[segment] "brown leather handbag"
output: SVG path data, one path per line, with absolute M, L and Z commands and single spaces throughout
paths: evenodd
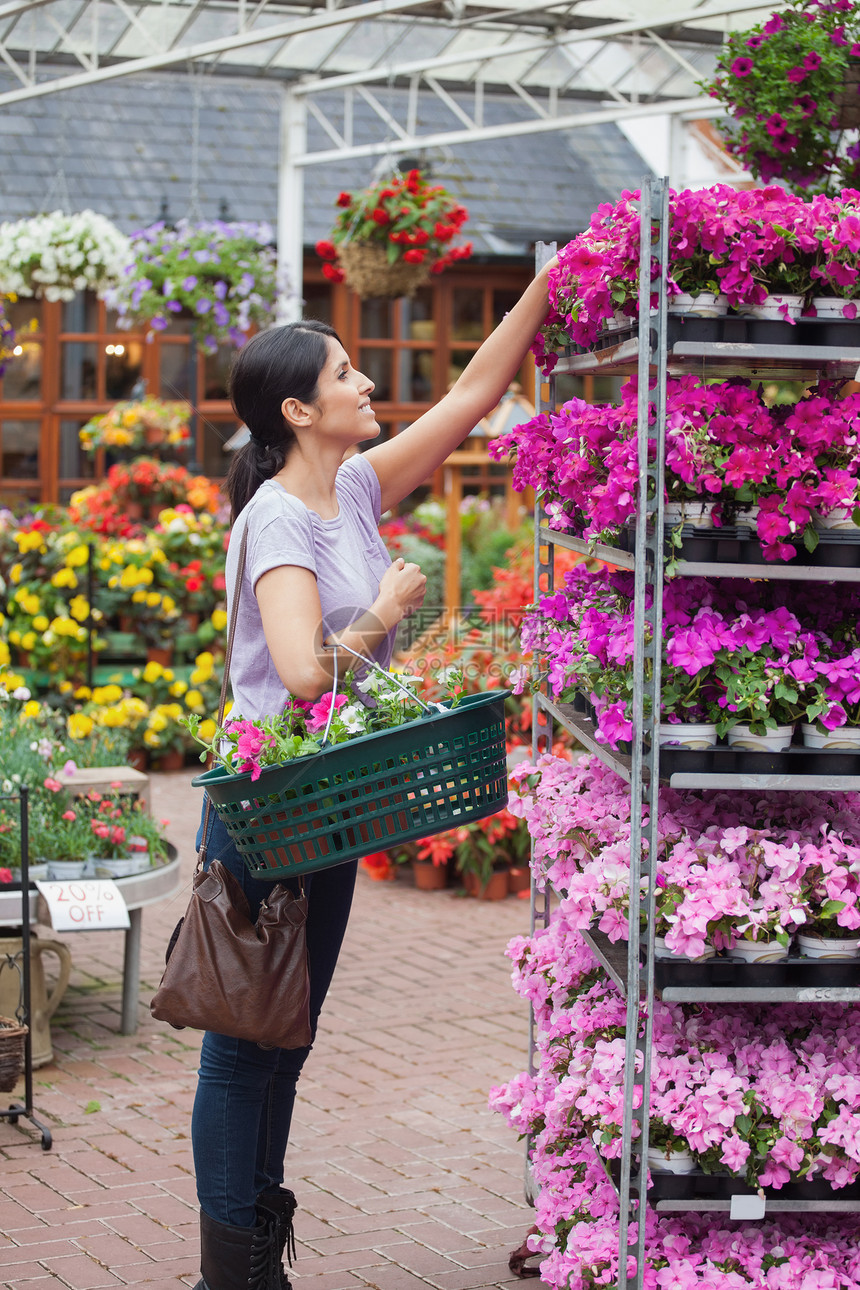
M 151 1015 L 179 1029 L 191 1027 L 257 1043 L 261 1048 L 300 1048 L 312 1042 L 309 1009 L 310 986 L 306 942 L 307 900 L 302 883 L 298 897 L 284 884 L 275 885 L 252 923 L 249 904 L 237 878 L 215 858 L 204 871 L 211 803 L 208 797 L 190 904 L 173 933 L 167 949 L 164 975 L 150 1006 Z M 218 726 L 222 725 L 248 531 L 243 532 L 222 682 Z
M 307 899 L 303 894 L 297 898 L 284 884 L 277 884 L 261 907 L 256 923 L 251 922 L 248 902 L 237 879 L 216 858 L 205 871 L 195 873 L 191 902 L 169 945 L 164 975 L 150 1006 L 152 1016 L 177 1028 L 191 1027 L 251 1041 L 265 1048 L 298 1048 L 310 1044 L 309 996 L 310 990 L 306 944 Z

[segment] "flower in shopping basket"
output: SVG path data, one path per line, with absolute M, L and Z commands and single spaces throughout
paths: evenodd
M 342 691 L 333 698 L 329 691 L 315 703 L 290 700 L 282 713 L 255 720 L 245 720 L 237 715 L 218 729 L 194 712 L 178 719 L 194 740 L 202 746 L 201 761 L 212 759 L 230 773 L 249 773 L 255 782 L 264 768 L 321 751 L 323 747 L 343 743 L 355 737 L 394 728 L 418 717 L 427 709 L 418 693 L 423 681 L 420 677 L 373 670 L 361 679 L 350 671 L 343 678 Z M 445 692 L 448 707 L 455 707 L 459 701 L 461 675 L 455 671 Z
M 858 184 L 858 159 L 856 129 L 851 129 L 849 147 L 841 134 L 837 107 L 842 84 L 856 96 L 857 84 L 846 83 L 846 73 L 860 54 L 860 16 L 855 5 L 845 0 L 788 0 L 788 6 L 751 28 L 731 33 L 717 63 L 717 76 L 703 87 L 726 107 L 734 123 L 725 131 L 727 148 L 765 183 L 777 178 L 794 188 L 836 192 Z
M 343 248 L 359 246 L 375 247 L 384 252 L 387 265 L 392 266 L 400 261 L 417 266 L 424 265 L 433 273 L 439 273 L 457 260 L 469 258 L 472 249 L 470 243 L 454 246 L 453 242 L 469 215 L 454 195 L 441 186 L 429 184 L 418 169 L 412 169 L 405 177 L 398 172 L 357 193 L 342 192 L 337 199 L 339 210 L 330 238 L 317 243 L 316 250 L 324 262 L 323 272 L 331 281 L 343 281 L 344 271 L 338 261 Z

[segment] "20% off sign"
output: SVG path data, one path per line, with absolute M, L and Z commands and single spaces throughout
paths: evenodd
M 84 880 L 67 881 L 37 881 L 35 885 L 47 903 L 50 917 L 50 924 L 56 931 L 87 931 L 130 928 L 128 909 L 120 891 L 112 880 Z

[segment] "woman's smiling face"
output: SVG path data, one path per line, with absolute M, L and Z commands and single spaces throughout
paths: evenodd
M 342 437 L 347 444 L 376 438 L 381 432 L 369 398 L 375 387 L 373 381 L 353 367 L 343 346 L 332 338 L 328 338 L 328 356 L 319 377 L 318 395 L 315 405 L 319 419 L 318 424 L 324 427 L 326 432 Z

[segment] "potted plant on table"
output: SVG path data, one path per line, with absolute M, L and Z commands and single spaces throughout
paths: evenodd
M 174 451 L 183 451 L 190 443 L 189 412 L 187 404 L 146 397 L 140 400 L 120 402 L 104 415 L 92 418 L 78 433 L 84 451 L 91 454 L 104 447 L 115 454 L 122 453 L 151 452 L 156 448 L 167 447 Z
M 418 169 L 410 170 L 405 177 L 398 172 L 357 193 L 342 192 L 336 202 L 340 209 L 329 239 L 317 242 L 316 251 L 324 261 L 323 272 L 332 281 L 346 281 L 362 298 L 411 296 L 430 280 L 431 273 L 440 273 L 453 262 L 471 256 L 471 243 L 452 245 L 469 213 L 443 186 L 430 184 Z

